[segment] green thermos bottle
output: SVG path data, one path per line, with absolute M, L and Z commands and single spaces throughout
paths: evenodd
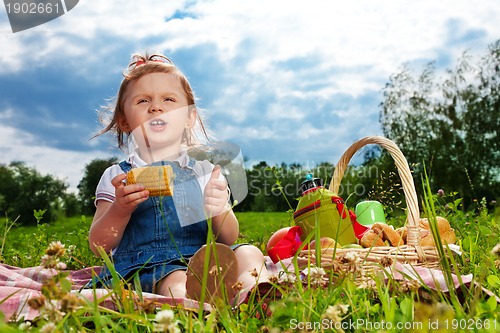
M 350 218 L 349 212 L 345 204 L 343 199 L 324 187 L 322 179 L 318 178 L 314 178 L 312 174 L 306 174 L 306 180 L 301 183 L 300 188 L 301 196 L 294 214 L 294 221 L 296 225 L 300 226 L 303 232 L 301 237 L 303 241 L 310 233 L 314 233 L 316 226 L 320 227 L 320 237 L 329 237 L 335 240 L 340 245 L 354 244 L 358 242 L 354 232 L 353 224 Z

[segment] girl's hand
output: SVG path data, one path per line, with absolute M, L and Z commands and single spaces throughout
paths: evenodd
M 229 195 L 227 187 L 227 182 L 223 179 L 219 179 L 221 171 L 221 168 L 218 164 L 213 170 L 210 179 L 207 184 L 204 191 L 204 202 L 205 210 L 209 218 L 216 216 L 222 213 L 227 210 Z
M 145 201 L 149 196 L 149 191 L 145 190 L 143 185 L 139 184 L 125 185 L 124 181 L 128 175 L 124 174 L 121 174 L 116 176 L 112 180 L 112 184 L 115 188 L 115 199 L 114 203 L 118 209 L 120 209 L 123 213 L 127 213 L 131 214 L 135 210 L 136 206 Z

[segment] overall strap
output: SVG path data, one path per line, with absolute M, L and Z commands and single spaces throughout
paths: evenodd
M 130 171 L 132 169 L 132 165 L 128 162 L 127 161 L 123 161 L 119 163 L 120 168 L 126 173 Z
M 188 167 L 192 169 L 193 169 L 194 165 L 196 164 L 196 160 L 192 157 L 189 157 Z

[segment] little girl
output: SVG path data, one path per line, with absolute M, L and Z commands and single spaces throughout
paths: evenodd
M 208 139 L 203 123 L 196 109 L 193 91 L 187 79 L 173 63 L 162 54 L 150 55 L 134 55 L 119 89 L 110 122 L 99 134 L 115 131 L 119 149 L 125 147 L 132 138 L 136 148 L 130 152 L 128 159 L 110 167 L 103 174 L 96 190 L 96 210 L 89 234 L 90 247 L 97 256 L 100 248 L 111 254 L 115 270 L 126 280 L 138 274 L 142 290 L 172 297 L 186 297 L 199 298 L 204 262 L 211 257 L 217 259 L 216 264 L 224 277 L 229 300 L 241 289 L 248 289 L 255 285 L 257 271 L 261 279 L 267 277 L 262 252 L 253 245 L 234 245 L 239 233 L 239 225 L 229 203 L 229 188 L 219 166 L 213 166 L 209 161 L 199 161 L 188 155 L 187 150 L 199 144 L 197 136 L 200 132 Z M 142 184 L 126 185 L 127 172 L 134 168 L 149 165 L 171 165 L 173 172 L 173 196 L 151 196 Z M 209 232 L 213 232 L 217 245 L 204 247 Z M 100 281 L 106 283 L 112 278 L 106 267 L 99 276 Z M 215 289 L 218 282 L 209 276 L 207 286 Z M 216 289 L 208 291 L 217 294 Z

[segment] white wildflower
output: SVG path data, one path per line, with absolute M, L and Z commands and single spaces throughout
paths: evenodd
M 337 304 L 332 306 L 332 305 L 328 306 L 324 313 L 323 317 L 334 321 L 336 322 L 340 322 L 342 316 L 348 312 L 349 306 L 344 304 Z
M 498 243 L 491 251 L 492 254 L 498 257 L 500 257 L 500 243 Z
M 282 271 L 284 272 L 280 272 L 279 277 L 279 282 L 282 283 L 288 283 L 292 284 L 296 282 L 297 279 L 295 274 Z
M 329 320 L 333 323 L 338 324 L 336 323 L 341 323 L 342 319 L 342 316 L 348 312 L 349 306 L 344 304 L 337 304 L 332 306 L 328 306 L 326 310 L 322 317 Z M 340 326 L 338 330 L 340 332 L 344 332 L 344 331 Z
M 367 278 L 363 278 L 361 283 L 358 286 L 359 290 L 360 289 L 377 290 L 377 285 L 375 281 L 371 279 Z
M 174 313 L 172 310 L 168 309 L 166 309 L 158 312 L 155 317 L 155 321 L 159 323 L 171 323 L 174 319 Z
M 40 333 L 50 333 L 55 332 L 56 328 L 56 324 L 55 324 L 51 322 L 47 322 L 40 330 Z
M 174 312 L 171 310 L 168 309 L 160 311 L 156 314 L 155 320 L 154 329 L 157 332 L 162 332 L 175 333 L 180 332 L 180 330 L 177 324 L 178 324 L 177 320 L 175 320 Z
M 314 267 L 309 267 L 303 270 L 302 273 L 310 278 L 311 284 L 314 285 L 320 285 L 324 282 L 323 279 L 324 275 L 326 274 L 324 269 L 320 267 L 312 266 Z
M 65 250 L 65 245 L 63 244 L 59 241 L 54 241 L 50 243 L 48 248 L 46 250 L 46 254 L 50 256 L 62 257 L 65 253 L 66 249 Z
M 67 266 L 64 262 L 59 262 L 57 263 L 55 268 L 59 270 L 64 270 L 68 267 Z
M 345 259 L 352 263 L 356 263 L 357 262 L 359 258 L 359 254 L 357 252 L 351 251 L 347 253 L 346 252 Z
M 31 329 L 31 322 L 27 321 L 26 322 L 22 322 L 19 326 L 19 329 L 25 331 L 23 330 L 27 330 Z

